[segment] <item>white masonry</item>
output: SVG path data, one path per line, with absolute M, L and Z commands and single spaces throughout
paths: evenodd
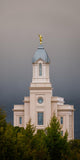
M 68 105 L 64 104 L 64 98 L 60 97 L 54 97 L 52 94 L 52 85 L 50 82 L 49 72 L 49 68 L 50 60 L 42 44 L 41 43 L 34 55 L 32 60 L 33 70 L 32 82 L 30 86 L 30 97 L 24 97 L 24 104 L 22 105 L 14 105 L 14 110 L 13 108 L 14 116 L 14 126 L 17 126 L 26 128 L 26 125 L 29 121 L 31 118 L 31 123 L 35 125 L 33 126 L 36 126 L 36 129 L 43 129 L 49 125 L 51 118 L 54 114 L 55 112 L 56 117 L 59 119 L 61 127 L 61 134 L 64 135 L 67 129 L 68 135 L 68 140 L 73 139 L 74 139 L 74 108 L 72 105 Z

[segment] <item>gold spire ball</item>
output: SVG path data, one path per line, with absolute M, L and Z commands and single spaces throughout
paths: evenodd
M 40 44 L 42 44 L 42 37 L 43 39 L 42 35 L 39 35 L 40 40 Z

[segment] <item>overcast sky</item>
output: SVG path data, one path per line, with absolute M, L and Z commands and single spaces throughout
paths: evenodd
M 50 75 L 51 81 L 53 85 L 53 96 L 61 96 L 65 98 L 65 102 L 72 104 L 76 107 L 75 120 L 75 133 L 79 135 L 80 119 L 80 109 L 79 111 L 80 105 L 80 0 L 13 0 L 0 0 L 0 105 L 5 107 L 5 109 L 7 112 L 7 119 L 12 122 L 12 114 L 11 110 L 14 104 L 21 104 L 23 100 L 24 96 L 29 95 L 28 88 L 32 79 L 32 57 L 36 50 L 39 45 L 39 39 L 38 34 L 42 34 L 43 38 L 43 44 L 51 60 L 50 69 Z

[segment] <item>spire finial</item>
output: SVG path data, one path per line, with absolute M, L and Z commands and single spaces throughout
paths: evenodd
M 42 35 L 39 35 L 40 40 L 40 44 L 42 44 L 42 37 L 43 39 Z

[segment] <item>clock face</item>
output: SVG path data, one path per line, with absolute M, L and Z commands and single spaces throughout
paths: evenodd
M 38 102 L 39 104 L 43 103 L 43 98 L 41 96 L 39 99 L 38 97 Z

